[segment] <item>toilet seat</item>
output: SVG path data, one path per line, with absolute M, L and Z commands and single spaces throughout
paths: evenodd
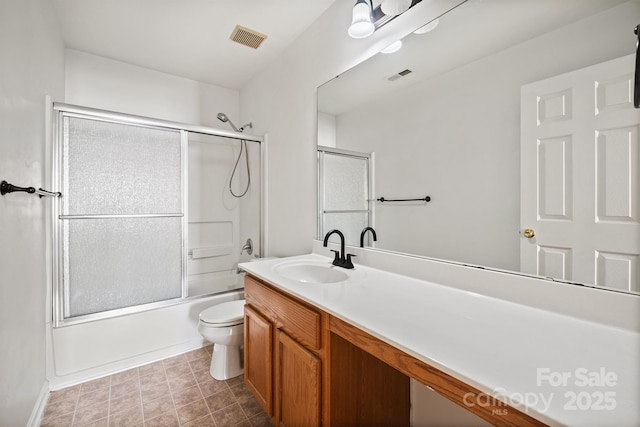
M 244 322 L 244 311 L 245 299 L 222 303 L 209 308 L 201 312 L 199 316 L 200 322 L 212 327 L 225 327 L 239 325 Z

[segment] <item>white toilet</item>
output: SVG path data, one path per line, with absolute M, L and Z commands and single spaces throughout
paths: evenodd
M 206 339 L 214 344 L 210 372 L 213 378 L 221 381 L 244 374 L 242 349 L 244 332 L 244 311 L 245 299 L 218 304 L 200 312 L 198 332 Z

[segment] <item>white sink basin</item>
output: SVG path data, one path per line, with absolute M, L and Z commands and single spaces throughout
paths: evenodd
M 324 262 L 295 261 L 293 262 L 285 262 L 274 266 L 274 270 L 282 277 L 304 283 L 316 284 L 327 283 L 334 283 L 344 281 L 350 277 L 346 270 Z

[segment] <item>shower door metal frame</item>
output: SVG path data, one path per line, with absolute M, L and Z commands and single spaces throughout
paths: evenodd
M 187 286 L 188 210 L 188 133 L 192 132 L 227 138 L 261 143 L 261 152 L 260 167 L 263 168 L 263 137 L 233 132 L 207 127 L 145 117 L 61 103 L 53 103 L 52 126 L 53 137 L 51 179 L 52 187 L 61 192 L 62 155 L 64 120 L 69 117 L 164 130 L 178 131 L 180 135 L 181 153 L 181 184 L 182 214 L 104 215 L 62 215 L 62 202 L 57 198 L 53 198 L 51 213 L 52 247 L 52 316 L 53 327 L 59 327 L 120 316 L 178 304 L 188 300 L 209 296 L 187 297 Z M 181 297 L 68 318 L 65 318 L 63 268 L 62 263 L 63 245 L 61 220 L 68 219 L 91 218 L 164 217 L 180 217 L 182 238 L 181 257 L 182 270 L 181 279 Z M 259 211 L 261 234 L 264 233 L 263 214 L 263 202 Z M 265 242 L 261 238 L 260 247 L 261 254 Z M 261 198 L 264 191 L 263 185 L 260 186 Z
M 373 227 L 375 223 L 375 215 L 371 204 L 374 192 L 374 187 L 373 174 L 375 153 L 365 153 L 317 145 L 317 193 L 318 197 L 317 204 L 317 235 L 319 240 L 323 239 L 323 235 L 325 231 L 323 226 L 324 220 L 324 214 L 331 213 L 367 213 L 367 224 Z M 337 211 L 325 209 L 324 174 L 324 153 L 358 159 L 366 160 L 367 170 L 367 175 L 368 193 L 366 197 L 367 209 L 359 210 L 343 210 Z

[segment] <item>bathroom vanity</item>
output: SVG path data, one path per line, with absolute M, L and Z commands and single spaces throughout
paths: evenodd
M 346 337 L 353 333 L 347 325 L 323 311 L 271 286 L 265 282 L 248 275 L 245 279 L 245 295 L 247 302 L 245 309 L 245 383 L 276 425 L 299 426 L 342 425 L 384 426 L 393 425 L 409 425 L 410 398 L 409 393 L 409 378 L 345 339 L 336 330 L 343 330 Z
M 637 332 L 595 323 L 459 289 L 363 266 L 344 272 L 331 267 L 329 257 L 312 254 L 302 256 L 241 264 L 248 273 L 245 279 L 245 383 L 277 425 L 299 426 L 322 425 L 410 425 L 410 379 L 414 379 L 494 425 L 509 426 L 608 424 L 631 425 L 638 420 L 637 351 L 640 340 Z M 614 405 L 607 410 L 567 410 L 567 391 L 591 395 L 608 390 L 614 394 Z M 574 387 L 574 381 L 559 385 L 548 380 L 556 373 L 578 374 L 576 368 L 584 369 L 585 374 L 602 373 L 616 378 L 614 382 L 598 387 Z

